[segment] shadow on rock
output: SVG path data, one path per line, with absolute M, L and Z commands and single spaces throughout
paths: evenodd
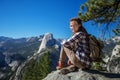
M 120 74 L 114 73 L 101 72 L 96 70 L 83 70 L 83 71 L 93 74 L 97 74 L 102 75 L 109 78 L 120 78 Z

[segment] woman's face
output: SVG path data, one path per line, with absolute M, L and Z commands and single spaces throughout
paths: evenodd
M 70 21 L 70 28 L 74 34 L 75 33 L 79 30 L 79 28 L 81 25 L 76 22 L 78 21 Z

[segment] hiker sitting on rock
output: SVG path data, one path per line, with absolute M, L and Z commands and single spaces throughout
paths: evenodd
M 66 41 L 63 44 L 61 50 L 59 59 L 58 64 L 56 68 L 57 70 L 61 70 L 61 71 L 64 75 L 66 72 L 70 72 L 75 70 L 77 68 L 85 69 L 89 69 L 91 67 L 91 63 L 90 52 L 89 45 L 88 36 L 87 36 L 88 34 L 84 27 L 83 27 L 80 19 L 78 18 L 72 18 L 70 21 L 70 28 L 72 32 L 72 36 Z M 65 63 L 66 57 L 68 57 L 68 63 L 66 64 L 70 65 L 68 67 Z

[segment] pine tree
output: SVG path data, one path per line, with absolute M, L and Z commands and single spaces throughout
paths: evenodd
M 103 24 L 103 25 L 99 27 L 103 27 L 103 31 L 102 29 L 103 35 L 105 34 L 108 29 L 109 31 L 110 24 L 112 24 L 113 22 L 114 25 L 119 23 L 120 19 L 120 0 L 87 0 L 87 2 L 86 2 L 80 6 L 80 10 L 78 14 L 79 18 L 84 22 L 91 21 L 93 21 L 94 24 L 99 24 L 97 25 L 102 24 Z M 114 27 L 116 27 L 115 25 Z
M 51 63 L 50 54 L 51 53 L 47 52 L 45 53 L 40 57 L 39 61 L 37 61 L 33 59 L 30 61 L 30 64 L 29 62 L 25 70 L 24 71 L 22 78 L 22 80 L 41 80 L 47 76 L 47 74 L 51 72 Z
M 101 23 L 108 23 L 113 21 L 114 22 L 116 20 L 120 19 L 120 0 L 88 0 L 86 3 L 80 6 L 81 9 L 79 13 L 79 17 L 84 21 L 87 21 L 92 20 L 98 23 L 98 22 Z
M 114 32 L 115 36 L 120 36 L 120 23 L 116 28 L 112 30 Z

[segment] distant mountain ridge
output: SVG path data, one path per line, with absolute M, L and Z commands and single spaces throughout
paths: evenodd
M 51 69 L 55 69 L 56 64 L 59 56 L 58 55 L 60 54 L 58 54 L 60 50 L 61 44 L 62 39 L 55 39 L 51 33 L 46 33 L 45 35 L 41 35 L 36 37 L 23 38 L 19 38 L 17 39 L 1 36 L 0 39 L 0 59 L 1 57 L 0 62 L 1 62 L 0 67 L 0 80 L 20 80 L 19 78 L 21 77 L 16 77 L 19 75 L 20 76 L 24 67 L 26 67 L 26 64 L 33 59 L 38 60 L 42 54 L 43 54 L 47 51 L 50 51 L 51 53 L 51 58 L 53 59 L 52 62 L 53 68 Z
M 32 56 L 35 52 L 37 52 L 41 43 L 42 39 L 44 35 L 39 35 L 41 36 L 34 37 L 24 38 L 20 38 L 16 39 L 2 36 L 0 36 L 0 75 L 4 75 L 2 76 L 0 76 L 0 80 L 2 79 L 3 80 L 7 78 L 5 77 L 11 76 L 7 74 L 12 74 L 12 72 L 16 70 L 18 66 L 28 58 L 30 57 L 28 56 Z

